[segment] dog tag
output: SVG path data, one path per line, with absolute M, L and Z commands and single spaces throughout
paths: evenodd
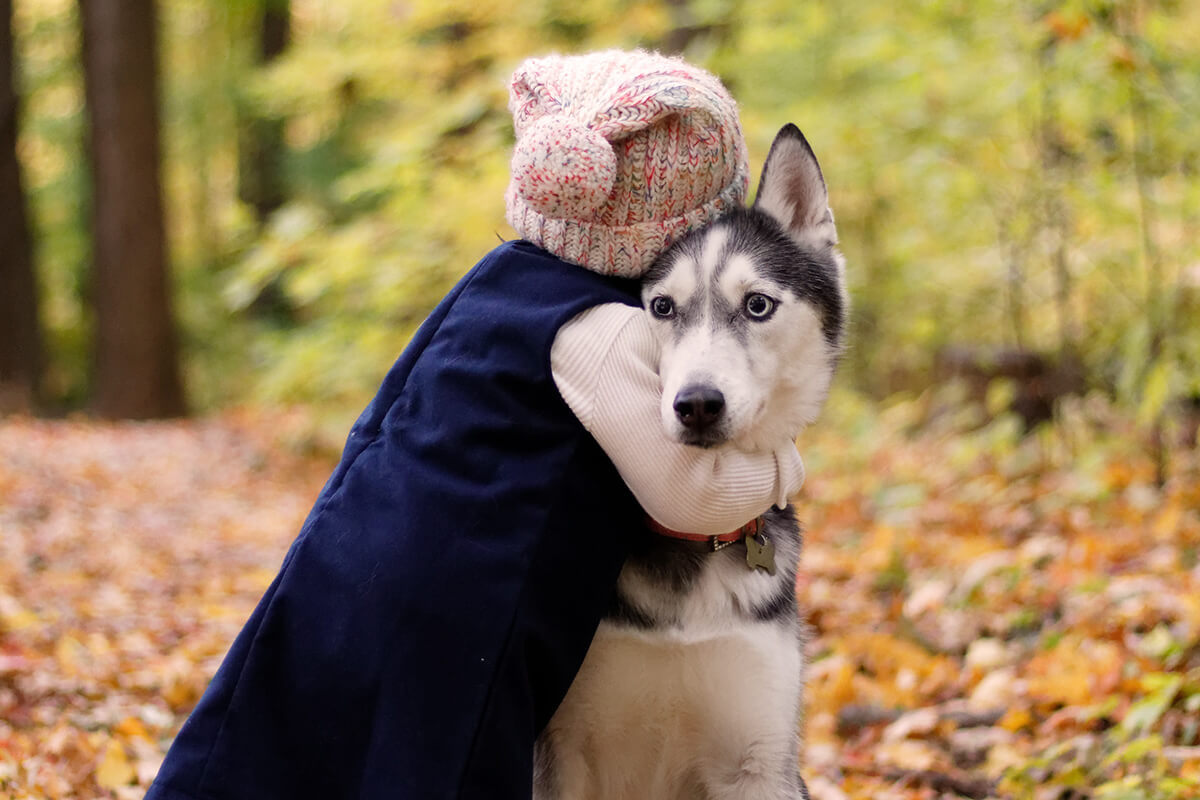
M 762 569 L 768 572 L 772 576 L 776 574 L 775 552 L 774 545 L 764 533 L 758 533 L 745 539 L 747 552 L 746 558 L 748 566 L 752 569 Z

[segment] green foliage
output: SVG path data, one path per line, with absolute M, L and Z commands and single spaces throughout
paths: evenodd
M 512 67 L 529 54 L 613 46 L 675 47 L 721 74 L 739 99 L 756 169 L 779 125 L 792 120 L 805 129 L 826 170 L 852 283 L 854 331 L 845 379 L 877 395 L 921 384 L 939 348 L 955 343 L 1078 354 L 1096 383 L 1154 425 L 1176 397 L 1200 391 L 1200 337 L 1186 335 L 1200 317 L 1200 139 L 1195 123 L 1200 109 L 1200 5 L 1173 0 L 939 1 L 912 3 L 763 0 L 502 0 L 498 3 L 364 0 L 335 4 L 292 0 L 293 46 L 269 67 L 254 67 L 255 27 L 262 0 L 180 0 L 162 5 L 166 182 L 170 231 L 192 393 L 203 407 L 240 401 L 319 402 L 353 413 L 437 298 L 498 239 L 514 235 L 502 220 L 510 131 L 505 84 Z M 21 149 L 31 180 L 54 370 L 51 386 L 65 404 L 77 404 L 86 393 L 86 225 L 77 24 L 70 0 L 18 1 L 17 32 L 27 104 Z M 287 202 L 261 229 L 237 197 L 237 121 L 246 115 L 284 121 Z
M 87 343 L 84 264 L 88 255 L 87 231 L 88 210 L 83 200 L 88 177 L 82 162 L 83 116 L 83 86 L 78 58 L 79 34 L 75 4 L 69 0 L 45 0 L 37 4 L 15 3 L 13 26 L 17 51 L 19 88 L 23 104 L 19 147 L 35 237 L 35 258 L 39 270 L 42 322 L 45 333 L 48 368 L 45 378 L 47 394 L 69 404 L 81 402 L 85 394 L 86 352 Z
M 1163 715 L 1175 704 L 1195 713 L 1196 687 L 1188 686 L 1181 674 L 1151 673 L 1141 679 L 1143 695 L 1129 706 L 1120 722 L 1103 735 L 1084 734 L 1055 745 L 1038 756 L 1009 771 L 1001 785 L 1008 795 L 1018 798 L 1041 796 L 1056 789 L 1056 797 L 1072 791 L 1101 800 L 1178 800 L 1193 797 L 1200 791 L 1200 780 L 1193 771 L 1181 776 L 1165 754 L 1163 737 L 1158 733 Z M 1120 699 L 1115 696 L 1098 704 L 1094 715 L 1097 719 L 1111 716 Z
M 638 45 L 638 35 L 611 28 L 611 3 L 492 4 L 419 2 L 400 12 L 393 3 L 357 3 L 354 14 L 312 7 L 300 46 L 244 88 L 252 101 L 287 119 L 292 148 L 289 175 L 295 198 L 234 261 L 223 296 L 234 311 L 249 311 L 268 288 L 278 292 L 291 317 L 303 324 L 267 325 L 272 329 L 251 339 L 253 361 L 269 366 L 255 386 L 255 398 L 274 402 L 299 400 L 359 405 L 422 319 L 451 284 L 501 238 L 514 236 L 503 222 L 503 200 L 512 135 L 507 108 L 506 76 L 525 54 L 610 38 L 615 44 Z M 637 19 L 654 10 L 644 4 L 624 3 L 622 11 Z

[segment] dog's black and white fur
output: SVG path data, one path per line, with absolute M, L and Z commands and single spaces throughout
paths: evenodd
M 647 534 L 643 549 L 628 560 L 619 578 L 616 599 L 565 699 L 537 744 L 536 800 L 781 800 L 808 796 L 798 770 L 799 722 L 803 682 L 803 638 L 794 591 L 801 533 L 790 508 L 766 513 L 764 533 L 775 546 L 776 574 L 748 567 L 744 541 L 712 553 L 695 543 Z M 643 302 L 661 345 L 662 419 L 668 433 L 683 443 L 702 447 L 731 446 L 746 450 L 771 450 L 814 420 L 827 393 L 842 343 L 846 305 L 842 264 L 824 180 L 813 152 L 796 126 L 782 128 L 771 147 L 753 208 L 738 210 L 673 245 L 653 266 L 644 280 Z

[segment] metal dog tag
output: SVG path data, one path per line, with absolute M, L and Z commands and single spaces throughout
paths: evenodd
M 758 533 L 745 539 L 747 552 L 746 558 L 748 566 L 752 569 L 763 569 L 773 576 L 776 572 L 775 551 L 774 545 L 764 533 Z

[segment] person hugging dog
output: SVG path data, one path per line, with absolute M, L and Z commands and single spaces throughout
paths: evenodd
M 675 239 L 745 202 L 749 165 L 734 100 L 715 77 L 682 61 L 647 52 L 609 52 L 530 59 L 514 73 L 509 98 L 517 136 L 506 203 L 508 220 L 523 239 L 502 244 L 483 258 L 430 313 L 349 433 L 345 450 L 275 578 L 171 747 L 147 798 L 151 800 L 398 798 L 529 799 L 535 740 L 565 694 L 613 595 L 616 577 L 636 537 L 650 536 L 648 518 L 669 529 L 707 534 L 725 533 L 797 492 L 804 468 L 791 440 L 763 453 L 686 446 L 668 438 L 661 423 L 656 345 L 641 307 L 637 279 Z

